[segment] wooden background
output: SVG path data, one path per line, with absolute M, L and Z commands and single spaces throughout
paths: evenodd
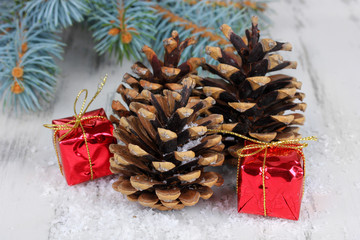
M 273 39 L 292 42 L 293 52 L 283 54 L 288 60 L 298 60 L 298 70 L 285 71 L 302 81 L 308 107 L 306 113 L 307 121 L 302 130 L 303 136 L 317 135 L 320 141 L 312 144 L 305 151 L 307 158 L 306 189 L 299 222 L 236 213 L 235 171 L 226 167 L 223 171 L 228 176 L 223 187 L 215 191 L 214 197 L 207 201 L 201 201 L 197 206 L 178 212 L 157 212 L 129 202 L 121 195 L 111 190 L 112 176 L 89 183 L 68 187 L 58 170 L 51 140 L 51 131 L 42 127 L 42 123 L 50 123 L 52 119 L 71 116 L 74 99 L 80 89 L 85 88 L 94 93 L 98 82 L 107 72 L 109 79 L 102 93 L 93 104 L 92 108 L 104 107 L 109 112 L 111 101 L 124 73 L 130 70 L 131 63 L 126 61 L 120 66 L 114 59 L 98 58 L 92 48 L 91 35 L 84 29 L 73 27 L 63 34 L 64 40 L 67 44 L 64 60 L 60 64 L 62 71 L 55 101 L 47 111 L 34 115 L 14 116 L 0 115 L 0 239 L 136 239 L 287 239 L 360 239 L 360 233 L 360 175 L 360 140 L 360 109 L 359 105 L 360 81 L 358 76 L 360 48 L 360 3 L 356 0 L 294 0 L 288 1 L 282 0 L 269 4 L 277 12 L 272 15 L 273 25 L 269 30 Z

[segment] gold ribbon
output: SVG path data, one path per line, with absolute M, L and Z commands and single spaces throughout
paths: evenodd
M 314 136 L 296 139 L 271 142 L 269 143 L 250 138 L 246 136 L 236 133 L 230 131 L 222 130 L 208 129 L 208 132 L 213 132 L 229 134 L 242 138 L 249 141 L 254 142 L 254 143 L 245 146 L 236 151 L 238 156 L 239 156 L 237 168 L 237 182 L 236 189 L 238 194 L 238 182 L 241 158 L 250 156 L 255 155 L 261 152 L 261 151 L 265 151 L 264 156 L 262 170 L 262 180 L 263 196 L 263 200 L 264 216 L 267 216 L 266 203 L 265 170 L 266 164 L 267 152 L 268 148 L 272 148 L 275 147 L 296 150 L 303 160 L 303 172 L 304 170 L 303 187 L 305 182 L 305 157 L 302 151 L 302 149 L 308 146 L 308 143 L 299 143 L 302 141 L 317 141 L 317 138 Z M 249 151 L 254 150 L 249 153 L 244 153 L 249 150 Z M 304 187 L 303 192 L 304 194 Z
M 74 116 L 75 120 L 70 121 L 65 124 L 44 124 L 43 126 L 50 129 L 54 130 L 53 139 L 53 143 L 56 154 L 59 167 L 61 173 L 63 176 L 63 168 L 61 164 L 59 154 L 56 143 L 56 136 L 58 131 L 63 130 L 69 130 L 60 137 L 58 141 L 65 139 L 71 132 L 79 127 L 81 128 L 87 152 L 91 176 L 91 180 L 93 180 L 93 174 L 92 163 L 89 149 L 85 130 L 82 124 L 82 120 L 83 121 L 96 118 L 105 119 L 107 118 L 103 116 L 96 116 L 84 117 L 84 115 L 92 103 L 99 94 L 105 84 L 107 79 L 107 75 L 106 74 L 101 83 L 99 84 L 96 92 L 86 107 L 85 106 L 87 99 L 88 93 L 88 89 L 82 89 L 78 94 L 75 100 L 74 105 Z M 82 93 L 85 93 L 85 96 L 81 106 L 80 112 L 78 114 L 76 110 L 77 103 Z

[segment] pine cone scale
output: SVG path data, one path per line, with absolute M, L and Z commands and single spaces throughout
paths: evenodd
M 228 25 L 222 25 L 221 29 L 227 39 L 229 39 L 238 55 L 228 48 L 226 50 L 216 47 L 207 47 L 205 52 L 220 63 L 216 66 L 207 64 L 202 64 L 204 69 L 220 77 L 220 79 L 205 78 L 200 82 L 203 86 L 203 93 L 208 96 L 212 96 L 218 102 L 208 110 L 214 114 L 222 114 L 224 117 L 224 123 L 222 129 L 236 132 L 256 138 L 260 140 L 267 141 L 286 139 L 291 139 L 299 134 L 291 130 L 291 125 L 298 125 L 303 123 L 304 119 L 302 114 L 284 114 L 285 112 L 298 110 L 303 111 L 306 109 L 306 104 L 302 102 L 305 95 L 296 91 L 301 88 L 301 82 L 290 76 L 280 74 L 265 76 L 268 73 L 284 69 L 295 69 L 298 63 L 291 61 L 285 61 L 281 55 L 274 53 L 280 50 L 291 51 L 292 47 L 291 44 L 278 42 L 268 38 L 260 39 L 260 32 L 258 28 L 257 18 L 253 18 L 251 29 L 245 31 L 246 38 L 242 38 L 234 33 Z M 226 141 L 227 144 L 237 146 L 244 141 L 235 139 L 231 141 Z
M 202 79 L 189 73 L 194 72 L 199 65 L 204 63 L 203 59 L 193 58 L 177 66 L 182 50 L 194 40 L 190 39 L 180 43 L 176 31 L 171 38 L 164 43 L 167 54 L 163 64 L 149 47 L 142 48 L 153 69 L 153 73 L 141 63 L 136 63 L 132 68 L 139 77 L 137 78 L 127 74 L 125 79 L 135 89 L 128 89 L 124 86 L 119 86 L 118 91 L 129 106 L 129 114 L 124 116 L 125 107 L 114 105 L 118 110 L 113 112 L 121 114 L 120 120 L 114 122 L 118 124 L 113 134 L 126 145 L 124 146 L 116 145 L 110 146 L 110 150 L 114 153 L 114 157 L 111 161 L 111 171 L 124 174 L 113 186 L 115 190 L 127 195 L 130 201 L 138 201 L 141 205 L 161 210 L 178 209 L 196 204 L 200 198 L 207 199 L 212 195 L 211 187 L 215 185 L 219 186 L 222 182 L 216 173 L 205 172 L 204 167 L 209 166 L 219 166 L 224 162 L 224 156 L 220 153 L 224 148 L 219 135 L 207 135 L 208 128 L 218 128 L 224 117 L 217 115 L 211 115 L 205 118 L 199 116 L 216 103 L 212 97 L 201 100 L 197 97 L 191 96 L 197 83 L 199 84 Z

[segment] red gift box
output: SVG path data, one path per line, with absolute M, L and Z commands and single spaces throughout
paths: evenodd
M 76 124 L 75 117 L 70 117 L 51 121 L 53 124 L 61 127 L 55 129 L 55 136 L 57 148 L 60 156 L 59 163 L 68 185 L 73 185 L 112 174 L 110 170 L 110 165 L 109 160 L 112 156 L 108 148 L 111 143 L 116 143 L 116 139 L 112 135 L 114 129 L 112 124 L 107 118 L 103 108 L 84 113 L 81 120 L 82 129 L 80 125 L 78 127 L 74 128 L 69 131 L 69 127 L 73 127 Z M 66 135 L 64 139 L 58 139 Z M 60 126 L 65 126 L 64 129 Z M 85 133 L 84 137 L 83 129 Z
M 298 220 L 303 192 L 304 170 L 302 149 L 292 149 L 287 147 L 275 146 L 271 147 L 267 147 L 259 152 L 254 154 L 259 148 L 245 150 L 243 154 L 251 155 L 242 158 L 238 171 L 238 212 L 270 216 L 294 220 Z M 252 143 L 246 142 L 244 148 Z M 292 144 L 291 146 L 297 148 L 298 144 Z M 264 159 L 266 151 L 266 159 Z

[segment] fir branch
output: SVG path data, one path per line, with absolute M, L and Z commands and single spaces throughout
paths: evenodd
M 37 111 L 42 109 L 44 102 L 48 102 L 52 99 L 56 84 L 56 80 L 55 76 L 57 72 L 57 67 L 53 57 L 61 57 L 63 44 L 58 41 L 58 37 L 53 33 L 43 30 L 43 26 L 39 24 L 33 24 L 32 21 L 26 18 L 14 18 L 15 30 L 6 33 L 6 36 L 12 40 L 0 46 L 0 98 L 3 102 L 3 107 L 12 110 Z
M 140 51 L 143 45 L 149 45 L 152 38 L 153 40 L 155 32 L 153 27 L 154 15 L 154 11 L 151 7 L 153 3 L 145 1 L 125 1 L 123 2 L 115 0 L 99 0 L 95 1 L 92 1 L 92 10 L 89 16 L 90 29 L 93 33 L 93 37 L 96 43 L 95 49 L 100 55 L 109 52 L 115 55 L 120 62 L 121 62 L 124 57 L 129 58 L 141 59 L 142 57 L 139 51 Z
M 219 35 L 213 33 L 213 28 L 198 26 L 197 24 L 183 18 L 175 14 L 169 10 L 162 7 L 158 5 L 157 5 L 153 8 L 160 14 L 162 18 L 168 20 L 173 23 L 178 23 L 178 26 L 184 27 L 184 29 L 189 30 L 191 30 L 192 35 L 193 34 L 199 34 L 201 37 L 208 38 L 212 41 L 218 42 L 218 44 L 222 45 L 226 45 L 230 43 L 225 39 Z
M 16 16 L 20 10 L 23 5 L 23 3 L 22 2 L 18 3 L 17 1 L 0 1 L 0 47 L 6 45 L 10 40 L 11 42 L 11 35 L 7 33 L 9 33 L 15 30 L 16 26 L 13 20 L 14 16 Z
M 36 23 L 42 24 L 46 29 L 53 30 L 70 26 L 75 22 L 80 22 L 84 20 L 84 16 L 89 13 L 89 8 L 86 0 L 31 0 L 27 1 L 25 7 L 22 9 L 27 16 L 31 22 Z
M 260 11 L 263 12 L 267 9 L 267 4 L 263 2 L 251 1 L 243 1 L 239 2 L 229 1 L 204 1 L 208 4 L 214 6 L 229 7 L 229 6 L 240 9 L 240 10 L 246 8 L 251 8 L 254 10 Z M 194 5 L 201 1 L 203 1 L 205 0 L 182 0 L 185 2 L 191 5 Z
M 222 45 L 227 47 L 229 43 L 222 35 L 219 27 L 224 23 L 230 24 L 235 32 L 243 31 L 250 23 L 249 16 L 257 15 L 264 19 L 266 17 L 262 13 L 267 6 L 263 3 L 268 0 L 250 1 L 238 1 L 234 0 L 229 2 L 202 0 L 161 0 L 136 1 L 106 0 L 16 0 L 12 1 L 0 1 L 0 97 L 7 107 L 35 111 L 42 108 L 42 102 L 50 100 L 56 84 L 55 76 L 58 69 L 53 58 L 61 58 L 62 45 L 53 33 L 57 29 L 69 26 L 76 22 L 82 22 L 88 13 L 88 22 L 96 43 L 95 48 L 100 55 L 106 52 L 114 53 L 121 62 L 124 57 L 129 58 L 142 59 L 140 52 L 144 45 L 152 45 L 159 54 L 163 53 L 162 40 L 171 34 L 174 29 L 178 30 L 181 38 L 185 38 L 191 35 L 197 38 L 197 44 L 184 50 L 182 57 L 187 59 L 192 56 L 204 56 L 205 46 Z

